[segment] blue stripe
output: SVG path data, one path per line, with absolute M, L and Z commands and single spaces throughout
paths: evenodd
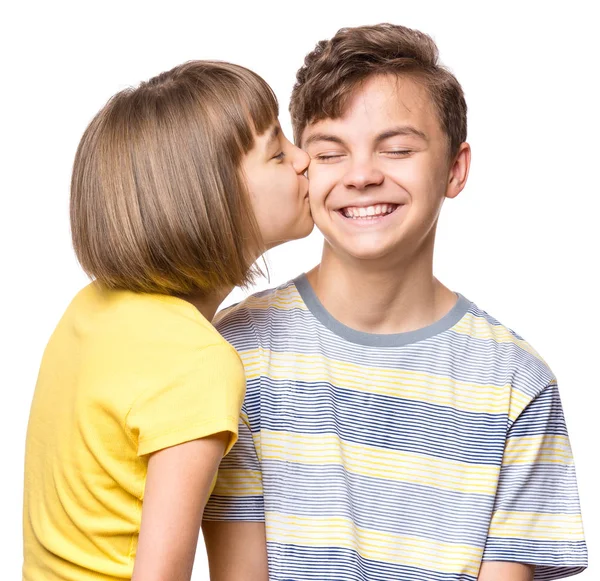
M 333 386 L 329 383 L 277 382 L 262 378 L 262 389 L 269 393 L 269 398 L 261 398 L 261 429 L 311 434 L 325 433 L 338 435 L 344 441 L 387 449 L 420 454 L 468 463 L 501 465 L 508 419 L 500 414 L 471 413 L 444 406 L 387 396 L 350 390 Z
M 447 574 L 423 568 L 419 568 L 380 562 L 363 558 L 358 552 L 340 548 L 329 548 L 298 546 L 290 544 L 286 545 L 268 542 L 269 564 L 269 581 L 323 581 L 327 580 L 380 581 L 476 581 L 475 577 L 465 574 Z
M 479 546 L 484 545 L 494 500 L 493 495 L 459 493 L 423 485 L 404 483 L 349 473 L 341 466 L 330 465 L 322 466 L 285 465 L 277 461 L 266 461 L 263 465 L 263 473 L 267 476 L 268 486 L 265 491 L 268 498 L 267 511 L 318 517 L 343 517 L 349 519 L 362 528 L 400 535 L 423 537 L 443 542 L 464 543 Z
M 510 511 L 549 513 L 553 512 L 576 515 L 580 513 L 577 485 L 574 466 L 566 466 L 562 464 L 539 464 L 530 465 L 516 465 L 506 466 L 501 469 L 500 482 L 498 487 L 496 509 Z M 525 481 L 528 486 L 522 486 Z M 556 491 L 562 491 L 557 496 Z
M 541 541 L 528 539 L 500 538 L 491 537 L 488 540 L 482 560 L 491 561 L 504 561 L 536 564 L 535 579 L 557 579 L 570 576 L 583 571 L 587 564 L 587 550 L 584 542 L 573 542 Z
M 245 522 L 249 521 L 260 522 L 264 522 L 264 504 L 262 496 L 228 497 L 213 495 L 207 504 L 203 516 L 203 520 L 208 521 L 220 521 L 224 520 L 233 521 L 241 521 Z

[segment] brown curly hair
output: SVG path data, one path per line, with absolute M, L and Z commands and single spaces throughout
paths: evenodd
M 332 39 L 318 42 L 314 50 L 307 55 L 303 66 L 298 70 L 290 104 L 290 110 L 296 143 L 300 144 L 302 134 L 307 125 L 328 118 L 334 119 L 342 116 L 353 92 L 367 79 L 376 75 L 394 75 L 411 77 L 425 86 L 437 111 L 442 128 L 448 137 L 450 156 L 454 156 L 467 137 L 467 107 L 462 88 L 454 75 L 439 63 L 439 52 L 433 39 L 425 33 L 398 25 L 383 23 L 376 25 L 340 29 Z

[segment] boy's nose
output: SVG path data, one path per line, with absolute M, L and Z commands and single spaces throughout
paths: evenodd
M 382 172 L 373 164 L 368 162 L 363 162 L 361 163 L 353 163 L 344 177 L 344 185 L 349 188 L 363 189 L 372 185 L 379 185 L 383 182 L 384 176 Z

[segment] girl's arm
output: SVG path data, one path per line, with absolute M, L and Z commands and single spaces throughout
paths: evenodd
M 142 511 L 141 527 L 132 581 L 190 581 L 202 517 L 213 480 L 231 434 L 226 431 L 203 438 L 160 450 L 152 454 L 149 459 Z

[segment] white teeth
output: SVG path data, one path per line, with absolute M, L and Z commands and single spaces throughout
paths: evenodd
M 359 218 L 372 219 L 376 217 L 384 216 L 392 212 L 397 207 L 393 204 L 378 204 L 373 206 L 363 207 L 347 207 L 342 209 L 342 212 L 345 217 L 355 219 Z

